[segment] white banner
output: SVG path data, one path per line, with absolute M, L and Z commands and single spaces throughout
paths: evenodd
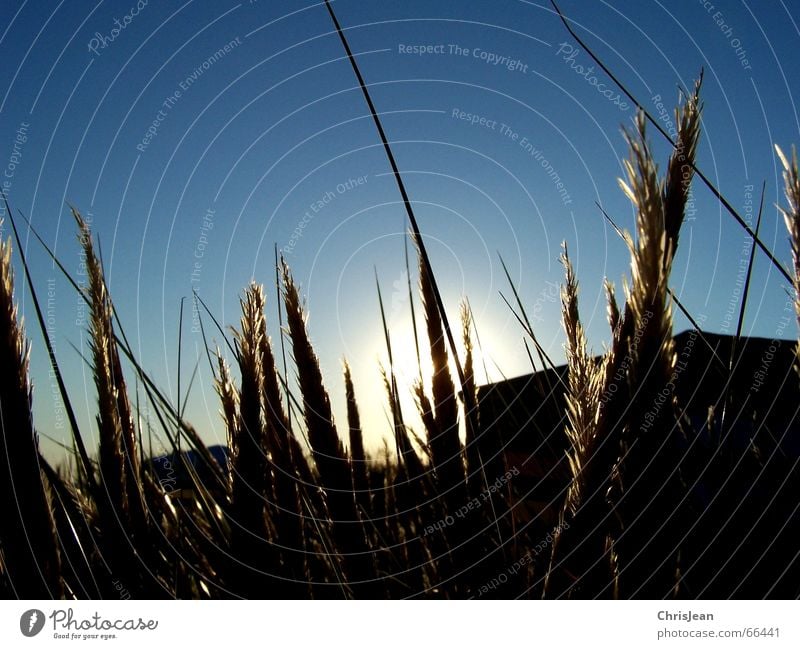
M 100 646 L 148 648 L 201 646 L 230 648 L 255 645 L 271 647 L 345 646 L 354 649 L 370 646 L 386 649 L 445 647 L 455 649 L 495 649 L 499 647 L 580 646 L 625 648 L 702 646 L 779 648 L 800 646 L 799 602 L 775 601 L 616 602 L 596 601 L 562 602 L 538 601 L 432 602 L 240 601 L 188 602 L 131 600 L 63 603 L 0 601 L 0 648 Z

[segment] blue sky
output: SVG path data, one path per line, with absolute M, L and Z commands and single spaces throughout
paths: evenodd
M 25 213 L 75 274 L 81 265 L 67 201 L 89 216 L 102 249 L 114 300 L 140 361 L 175 398 L 179 300 L 196 289 L 226 326 L 238 323 L 238 297 L 251 278 L 268 285 L 269 331 L 276 339 L 273 250 L 281 247 L 307 297 L 310 330 L 342 425 L 340 360 L 351 361 L 373 450 L 388 431 L 378 370 L 384 354 L 374 274 L 377 269 L 399 355 L 406 358 L 412 349 L 404 270 L 404 211 L 368 111 L 323 4 L 282 1 L 157 3 L 132 0 L 97 4 L 6 2 L 1 6 L 0 163 L 11 205 Z M 582 312 L 594 350 L 608 340 L 601 280 L 607 276 L 619 287 L 628 267 L 626 249 L 595 206 L 598 201 L 623 227 L 632 228 L 635 216 L 616 183 L 626 151 L 620 128 L 629 124 L 635 110 L 569 35 L 546 3 L 511 0 L 491 2 L 363 2 L 336 0 L 334 6 L 373 95 L 417 213 L 451 317 L 465 295 L 472 305 L 490 379 L 528 371 L 521 330 L 497 292 L 509 293 L 498 258 L 502 254 L 551 356 L 563 357 L 557 290 L 563 272 L 557 261 L 561 242 L 567 240 L 581 283 Z M 782 2 L 560 2 L 578 32 L 656 116 L 659 96 L 670 117 L 679 86 L 690 86 L 702 66 L 705 70 L 703 131 L 699 165 L 739 211 L 754 222 L 763 181 L 766 185 L 762 238 L 785 264 L 790 260 L 786 236 L 774 205 L 783 198 L 773 144 L 800 143 L 797 105 L 798 10 Z M 674 291 L 709 331 L 733 333 L 738 310 L 737 276 L 750 241 L 704 187 L 695 182 L 691 217 L 685 226 L 672 280 Z M 41 294 L 52 293 L 48 311 L 51 334 L 87 431 L 94 407 L 93 381 L 74 348 L 88 354 L 78 298 L 31 238 L 27 250 Z M 795 327 L 779 329 L 786 301 L 785 283 L 763 256 L 757 256 L 745 328 L 751 335 L 794 337 Z M 41 431 L 62 439 L 65 431 L 30 304 L 18 278 L 19 293 L 33 342 L 36 421 Z M 207 366 L 201 362 L 188 416 L 213 441 L 222 433 Z M 182 381 L 187 385 L 200 346 L 187 306 Z M 651 138 L 664 168 L 669 150 L 652 128 Z M 413 363 L 401 360 L 401 372 L 413 373 Z M 676 329 L 689 326 L 679 315 Z

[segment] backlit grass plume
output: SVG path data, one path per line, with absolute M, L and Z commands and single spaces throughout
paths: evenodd
M 585 332 L 580 319 L 578 303 L 578 283 L 565 244 L 562 257 L 566 278 L 561 290 L 562 322 L 566 334 L 567 388 L 565 397 L 567 420 L 565 431 L 569 446 L 567 457 L 571 477 L 554 535 L 550 561 L 544 582 L 543 594 L 548 597 L 573 597 L 608 596 L 617 574 L 609 561 L 613 539 L 609 526 L 611 509 L 607 496 L 608 487 L 618 456 L 618 437 L 606 434 L 600 423 L 604 414 L 603 389 L 609 363 L 613 357 L 611 350 L 598 361 L 588 354 Z M 610 284 L 606 282 L 612 330 L 616 332 L 619 314 Z
M 609 322 L 612 332 L 612 343 L 598 366 L 587 356 L 577 309 L 577 286 L 569 263 L 562 297 L 570 387 L 568 401 L 571 481 L 554 545 L 545 587 L 547 596 L 617 596 L 621 587 L 626 594 L 661 596 L 674 586 L 679 550 L 667 541 L 682 529 L 684 512 L 677 512 L 665 522 L 659 510 L 669 506 L 668 496 L 683 493 L 679 467 L 680 447 L 674 392 L 676 362 L 668 282 L 689 195 L 700 131 L 701 104 L 699 98 L 702 74 L 692 93 L 676 111 L 677 138 L 664 181 L 659 180 L 658 171 L 646 137 L 644 113 L 637 113 L 634 132 L 625 132 L 631 156 L 624 163 L 626 178 L 619 184 L 636 209 L 636 237 L 623 236 L 631 254 L 631 287 L 627 288 L 625 309 L 621 315 L 611 284 L 606 282 Z M 568 532 L 563 523 L 572 521 Z
M 369 490 L 367 459 L 365 454 L 361 421 L 350 368 L 346 360 L 343 364 L 343 371 L 347 409 L 349 436 L 349 446 L 353 485 L 357 500 L 362 507 L 368 507 L 370 495 Z
M 91 232 L 78 211 L 73 208 L 72 212 L 79 229 L 79 240 L 85 256 L 88 281 L 87 291 L 90 311 L 89 332 L 93 363 L 93 370 L 98 399 L 99 453 L 100 476 L 107 498 L 107 503 L 122 520 L 128 534 L 145 535 L 147 524 L 144 508 L 137 436 L 113 326 L 113 308 L 100 261 L 95 253 Z
M 630 319 L 627 339 L 620 341 L 630 361 L 627 368 L 627 411 L 625 424 L 621 424 L 621 458 L 616 468 L 622 491 L 617 498 L 616 514 L 625 528 L 619 534 L 615 545 L 620 567 L 619 588 L 628 596 L 662 597 L 674 587 L 676 573 L 679 569 L 680 546 L 675 543 L 683 526 L 684 510 L 674 509 L 665 522 L 663 512 L 685 493 L 680 470 L 682 444 L 675 399 L 676 357 L 672 334 L 672 317 L 668 283 L 674 257 L 678 229 L 682 222 L 688 186 L 659 182 L 655 163 L 646 139 L 644 117 L 638 114 L 636 133 L 626 133 L 631 159 L 625 163 L 627 177 L 620 185 L 636 207 L 636 235 L 631 264 L 632 283 L 627 295 L 625 317 Z M 667 179 L 672 178 L 679 159 L 672 157 Z M 695 148 L 687 144 L 685 153 L 688 157 Z
M 315 463 L 328 494 L 331 513 L 335 520 L 353 520 L 352 494 L 349 485 L 350 481 L 349 464 L 334 424 L 330 400 L 324 385 L 318 360 L 307 334 L 304 310 L 300 300 L 300 296 L 288 266 L 284 263 L 283 270 L 284 296 L 288 326 L 303 403 L 303 411 L 307 432 Z
M 221 413 L 225 426 L 230 457 L 236 457 L 239 452 L 238 446 L 239 432 L 238 397 L 238 392 L 233 383 L 229 366 L 219 349 L 217 349 L 217 373 L 215 379 L 215 389 L 219 397 L 221 406 Z M 226 471 L 229 496 L 232 490 L 233 471 Z
M 434 429 L 428 431 L 428 445 L 430 449 L 434 468 L 440 484 L 448 491 L 452 490 L 452 496 L 457 497 L 463 489 L 465 477 L 461 443 L 458 434 L 458 410 L 454 386 L 448 364 L 448 355 L 444 331 L 435 298 L 433 284 L 420 255 L 420 287 L 432 365 L 431 387 Z
M 266 448 L 270 462 L 270 470 L 272 474 L 274 504 L 272 508 L 277 542 L 282 549 L 283 559 L 294 582 L 299 585 L 307 570 L 305 555 L 306 544 L 303 534 L 304 520 L 302 502 L 304 490 L 301 483 L 309 481 L 311 474 L 301 448 L 293 434 L 283 404 L 272 344 L 266 330 L 266 320 L 263 312 L 264 300 L 259 299 L 262 309 L 259 327 L 262 331 L 258 348 L 262 375 L 261 402 L 266 433 Z
M 235 333 L 241 384 L 238 397 L 238 417 L 232 466 L 233 472 L 232 503 L 235 531 L 234 537 L 257 553 L 257 541 L 264 543 L 268 537 L 266 504 L 273 500 L 272 486 L 267 458 L 266 434 L 261 412 L 261 389 L 263 382 L 260 348 L 262 338 L 265 334 L 263 315 L 264 304 L 263 293 L 258 285 L 250 284 L 240 302 L 242 311 L 241 330 Z M 262 547 L 261 552 L 267 551 Z
M 566 280 L 561 292 L 563 325 L 566 333 L 566 354 L 568 369 L 567 417 L 569 422 L 566 428 L 566 434 L 570 441 L 571 451 L 568 456 L 573 477 L 566 500 L 566 506 L 574 516 L 583 499 L 585 484 L 584 472 L 594 453 L 595 449 L 601 380 L 603 370 L 588 353 L 585 333 L 579 317 L 578 302 L 578 284 L 565 244 L 562 260 L 566 273 Z
M 694 176 L 694 165 L 700 133 L 700 124 L 702 109 L 702 104 L 699 97 L 703 76 L 702 71 L 691 94 L 686 97 L 683 105 L 675 109 L 674 116 L 677 129 L 677 136 L 674 148 L 669 161 L 663 189 L 663 198 L 667 244 L 670 254 L 674 257 L 678 243 L 680 229 L 685 217 L 686 206 L 690 195 L 691 182 Z
M 368 548 L 362 520 L 357 511 L 355 497 L 353 491 L 349 461 L 335 427 L 330 400 L 323 383 L 321 370 L 306 329 L 305 316 L 299 293 L 288 266 L 285 262 L 282 267 L 284 299 L 288 327 L 303 405 L 304 419 L 314 461 L 318 471 L 321 485 L 325 492 L 327 505 L 333 527 L 333 534 L 338 546 L 337 551 L 343 553 L 347 578 L 362 582 L 353 587 L 356 593 L 366 596 L 372 595 L 377 584 L 365 577 L 372 571 L 372 555 Z
M 465 412 L 465 452 L 467 463 L 467 469 L 468 481 L 471 493 L 479 493 L 484 481 L 484 469 L 479 447 L 481 440 L 480 421 L 477 388 L 474 369 L 474 352 L 471 332 L 473 325 L 472 314 L 468 304 L 465 300 L 461 306 L 462 339 L 465 351 L 465 356 L 463 365 L 464 377 L 464 382 L 462 398 Z
M 4 588 L 8 597 L 33 598 L 57 598 L 63 595 L 60 561 L 49 491 L 40 470 L 38 439 L 32 421 L 32 391 L 28 381 L 29 357 L 30 348 L 25 339 L 23 324 L 18 320 L 14 294 L 13 271 L 11 261 L 11 241 L 0 241 L 0 519 L 2 523 L 0 530 L 0 588 Z
M 775 148 L 783 167 L 783 174 L 787 207 L 779 207 L 784 219 L 789 235 L 794 271 L 793 279 L 795 292 L 795 308 L 799 324 L 800 322 L 800 176 L 798 170 L 798 159 L 795 147 L 791 148 L 791 161 L 776 144 Z

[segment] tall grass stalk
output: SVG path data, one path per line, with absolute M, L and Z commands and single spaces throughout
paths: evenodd
M 689 194 L 700 130 L 701 104 L 699 98 L 702 75 L 675 115 L 679 135 L 662 182 L 645 136 L 645 114 L 638 112 L 634 133 L 626 132 L 631 158 L 625 162 L 626 178 L 619 184 L 636 208 L 636 238 L 623 235 L 631 254 L 631 287 L 626 289 L 626 303 L 622 315 L 610 284 L 606 285 L 612 343 L 599 366 L 589 368 L 577 311 L 577 288 L 571 268 L 567 263 L 567 283 L 564 290 L 564 322 L 567 333 L 570 388 L 568 392 L 571 483 L 554 546 L 544 591 L 546 596 L 611 596 L 638 593 L 662 594 L 674 586 L 679 551 L 669 543 L 683 524 L 684 511 L 674 513 L 666 526 L 661 514 L 669 499 L 685 492 L 680 475 L 680 432 L 674 400 L 675 358 L 668 281 Z
M 420 260 L 420 289 L 427 333 L 432 369 L 431 387 L 434 428 L 428 430 L 428 445 L 430 449 L 437 480 L 450 501 L 463 500 L 465 477 L 462 449 L 458 431 L 458 410 L 454 385 L 449 371 L 449 359 L 441 319 L 437 309 L 433 286 L 423 264 Z
M 23 324 L 18 320 L 14 294 L 13 271 L 11 261 L 11 241 L 0 241 L 0 475 L 0 519 L 3 523 L 0 563 L 0 581 L 9 596 L 24 598 L 57 598 L 63 595 L 60 557 L 48 485 L 43 479 L 40 467 L 38 440 L 32 421 L 32 391 L 28 381 L 30 347 L 25 339 Z
M 791 281 L 795 291 L 795 308 L 799 325 L 800 323 L 800 173 L 798 169 L 798 159 L 796 149 L 792 146 L 791 153 L 791 159 L 787 157 L 777 144 L 775 148 L 783 167 L 784 188 L 787 207 L 779 207 L 788 231 L 792 255 L 794 275 Z
M 270 504 L 275 500 L 267 453 L 267 436 L 261 408 L 263 379 L 261 349 L 262 341 L 266 334 L 264 318 L 264 297 L 260 286 L 251 283 L 240 302 L 242 311 L 241 330 L 235 334 L 241 382 L 238 398 L 238 417 L 234 428 L 231 501 L 232 550 L 243 564 L 239 586 L 243 592 L 253 596 L 271 582 L 264 575 L 275 563 L 271 510 Z
M 348 362 L 343 361 L 343 371 L 347 409 L 350 459 L 352 467 L 353 483 L 356 498 L 363 510 L 368 511 L 370 497 L 367 461 L 364 447 L 361 421 L 350 368 Z
M 89 304 L 89 332 L 92 366 L 98 401 L 99 457 L 99 475 L 104 493 L 98 504 L 105 526 L 105 550 L 111 558 L 112 578 L 126 577 L 128 582 L 133 582 L 131 561 L 149 565 L 154 559 L 151 545 L 146 541 L 150 536 L 144 493 L 147 482 L 139 464 L 138 440 L 113 325 L 113 308 L 100 261 L 95 253 L 92 235 L 87 225 L 77 210 L 71 209 L 79 230 L 79 241 L 85 256 L 88 281 L 86 292 Z M 142 593 L 159 591 L 162 586 L 146 578 L 130 585 Z
M 283 287 L 287 321 L 303 404 L 304 419 L 313 457 L 324 489 L 333 527 L 333 535 L 337 544 L 337 551 L 341 552 L 348 578 L 354 582 L 354 593 L 361 596 L 373 594 L 376 584 L 369 579 L 373 558 L 368 548 L 362 520 L 358 513 L 352 487 L 349 461 L 335 427 L 329 396 L 323 384 L 321 369 L 306 330 L 304 310 L 301 303 L 299 293 L 288 266 L 283 263 Z

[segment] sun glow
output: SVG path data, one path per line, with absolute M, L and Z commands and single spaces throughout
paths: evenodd
M 373 372 L 379 372 L 382 367 L 389 376 L 390 371 L 395 380 L 404 422 L 420 439 L 425 439 L 425 431 L 419 413 L 415 388 L 421 381 L 426 393 L 430 398 L 433 370 L 428 339 L 421 317 L 417 314 L 417 340 L 414 336 L 410 312 L 406 318 L 398 316 L 387 322 L 389 328 L 392 357 L 390 361 L 383 331 L 377 333 L 371 346 L 375 350 Z M 374 453 L 383 448 L 385 439 L 390 449 L 394 448 L 388 396 L 382 380 L 364 382 L 364 388 L 369 390 L 369 394 L 364 394 L 365 401 L 360 405 L 364 422 L 365 443 Z M 473 342 L 473 364 L 478 384 L 485 382 L 484 364 L 477 345 Z M 455 362 L 448 346 L 448 368 L 457 394 L 461 389 Z M 460 325 L 454 334 L 459 359 L 463 366 L 466 354 L 463 342 L 460 338 Z

